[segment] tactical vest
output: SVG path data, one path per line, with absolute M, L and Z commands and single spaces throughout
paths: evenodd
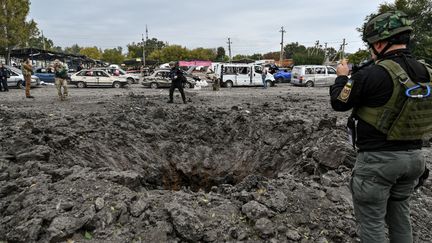
M 380 107 L 361 107 L 357 110 L 354 113 L 364 121 L 370 124 L 382 133 L 387 134 L 387 140 L 416 140 L 425 138 L 432 133 L 432 95 L 425 97 L 428 90 L 427 87 L 432 88 L 432 68 L 426 64 L 422 63 L 426 68 L 429 74 L 429 80 L 420 80 L 420 83 L 413 83 L 403 68 L 397 63 L 391 60 L 384 60 L 377 63 L 388 71 L 393 81 L 393 92 L 391 97 L 386 104 Z

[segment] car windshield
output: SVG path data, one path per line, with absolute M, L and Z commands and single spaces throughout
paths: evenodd
M 20 75 L 22 74 L 22 71 L 19 69 L 14 67 L 8 66 L 9 69 L 14 72 Z
M 120 74 L 122 75 L 126 75 L 127 74 L 125 70 L 124 72 L 124 70 L 119 68 L 120 69 L 118 69 Z

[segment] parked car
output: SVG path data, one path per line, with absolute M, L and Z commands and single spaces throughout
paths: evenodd
M 38 77 L 41 81 L 48 83 L 54 83 L 55 81 L 55 76 L 53 72 L 48 68 L 39 67 L 35 69 L 34 74 L 34 75 Z
M 287 69 L 283 68 L 279 68 L 279 71 L 277 72 L 273 75 L 277 83 L 287 82 L 288 84 L 291 80 L 291 71 L 290 71 Z
M 333 84 L 336 77 L 336 71 L 333 67 L 329 66 L 317 65 L 302 65 L 298 66 L 294 66 L 291 73 L 292 77 L 290 82 L 295 85 L 310 87 L 317 86 L 329 86 Z
M 7 80 L 8 86 L 10 89 L 11 87 L 24 88 L 25 86 L 25 82 L 24 77 L 21 70 L 10 66 L 6 65 L 4 66 L 8 69 L 10 76 Z M 33 75 L 31 77 L 31 87 L 38 87 L 40 84 L 40 80 L 37 76 Z
M 84 88 L 90 86 L 106 86 L 110 87 L 119 88 L 126 86 L 128 82 L 125 78 L 111 75 L 107 72 L 103 70 L 84 69 L 72 75 L 71 74 L 71 79 L 70 84 L 75 85 L 79 88 Z
M 93 70 L 103 70 L 107 72 L 111 75 L 116 76 L 123 78 L 125 78 L 128 82 L 129 84 L 138 83 L 140 79 L 139 75 L 131 73 L 127 73 L 127 72 L 120 68 L 112 67 L 99 67 L 97 68 L 93 68 Z
M 221 80 L 221 85 L 225 87 L 242 86 L 263 86 L 262 75 L 261 77 L 262 70 L 262 66 L 254 64 L 242 64 L 224 63 L 220 63 L 215 68 L 215 75 L 217 79 Z M 275 86 L 275 79 L 272 74 L 268 73 L 265 78 L 268 87 Z
M 158 69 L 160 70 L 155 70 L 151 75 L 144 77 L 142 82 L 140 83 L 145 87 L 149 87 L 154 89 L 158 88 L 169 87 L 171 86 L 171 80 L 169 76 L 170 70 L 171 69 Z M 187 81 L 184 85 L 185 88 L 192 88 L 195 86 L 196 82 L 193 78 L 190 77 L 185 75 Z

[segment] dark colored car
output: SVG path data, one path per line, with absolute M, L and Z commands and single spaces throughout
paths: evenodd
M 280 68 L 277 73 L 274 74 L 274 77 L 277 83 L 287 82 L 288 84 L 291 80 L 291 72 L 286 69 L 282 69 Z
M 34 72 L 35 77 L 36 76 L 42 81 L 46 83 L 54 83 L 55 81 L 55 76 L 51 69 L 47 68 L 36 68 Z

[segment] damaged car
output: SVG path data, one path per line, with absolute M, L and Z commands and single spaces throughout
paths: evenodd
M 171 86 L 171 80 L 169 76 L 171 70 L 167 69 L 160 69 L 155 71 L 149 76 L 145 77 L 144 77 L 141 83 L 144 87 L 149 88 L 155 89 L 160 88 L 166 88 Z M 194 88 L 194 87 L 196 83 L 195 79 L 190 77 L 190 76 L 185 75 L 187 82 L 183 84 L 184 88 Z

